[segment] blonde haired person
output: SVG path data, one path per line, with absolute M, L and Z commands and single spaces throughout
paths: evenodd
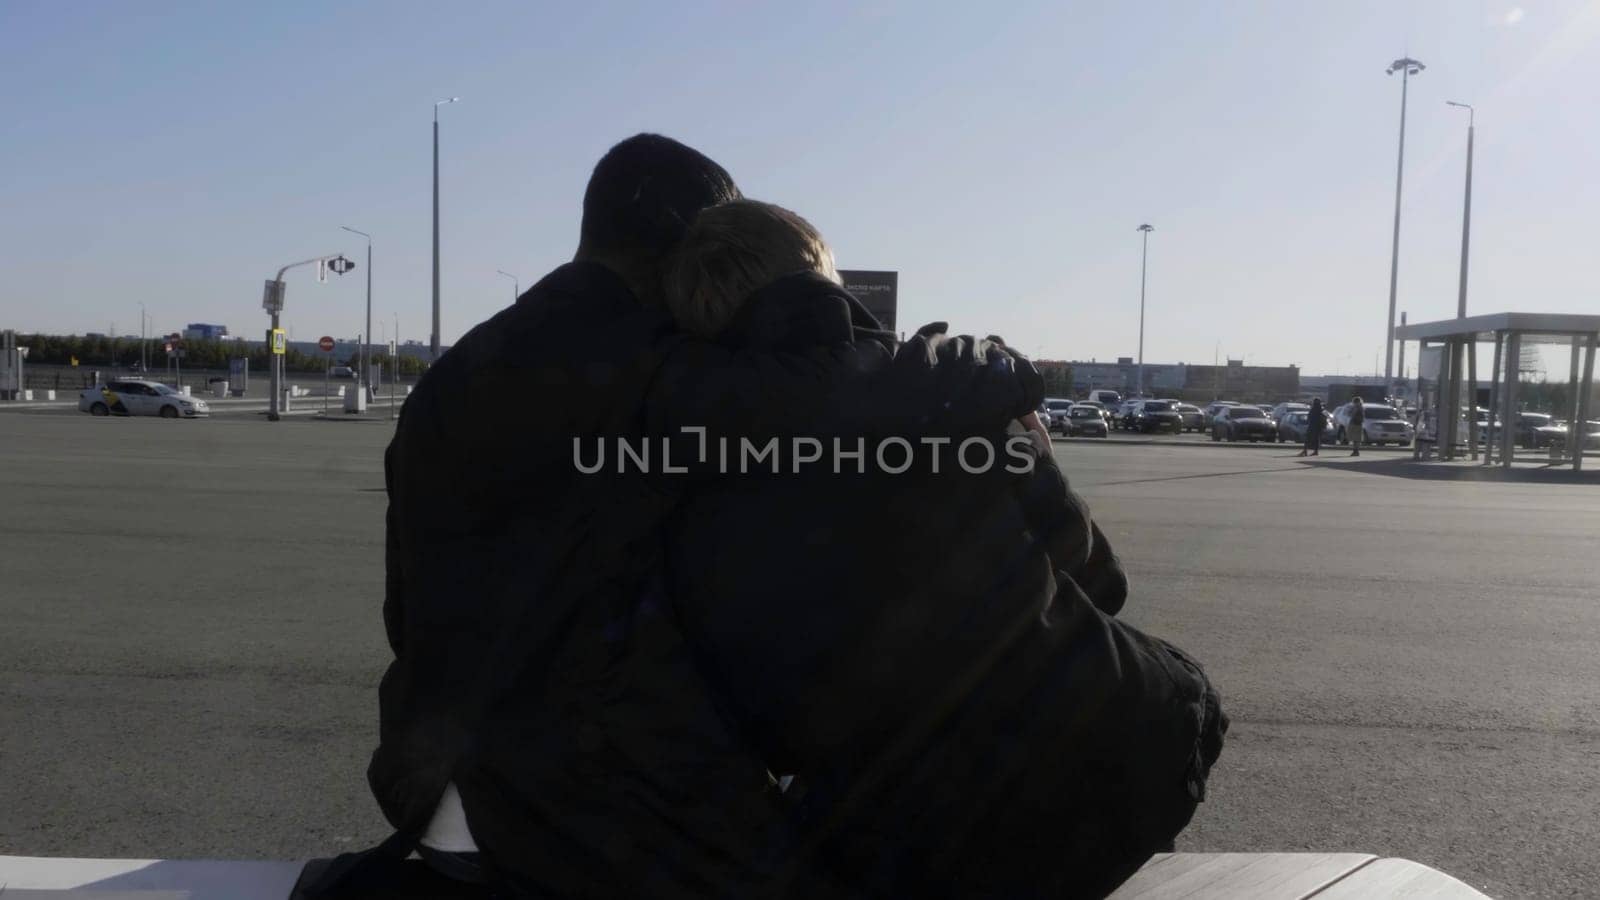
M 682 330 L 707 339 L 721 332 L 752 293 L 788 274 L 812 271 L 837 284 L 839 280 L 832 251 L 815 227 L 793 211 L 762 201 L 739 199 L 704 210 L 694 222 L 667 275 L 666 295 L 669 308 Z
M 773 773 L 796 775 L 798 789 L 790 791 L 803 863 L 871 896 L 1103 896 L 1174 839 L 1193 813 L 1226 725 L 1216 693 L 1189 658 L 1113 618 L 1127 598 L 1127 579 L 1105 537 L 1046 451 L 1026 475 L 958 467 L 951 442 L 896 470 L 906 453 L 883 454 L 890 441 L 843 442 L 817 437 L 833 449 L 832 465 L 748 471 L 733 466 L 687 491 L 666 533 L 667 594 L 698 666 L 735 727 Z M 702 211 L 667 268 L 665 303 L 683 330 L 734 350 L 832 348 L 894 339 L 840 283 L 827 242 L 804 218 L 771 204 L 739 199 Z M 818 378 L 798 408 L 850 403 L 860 389 L 850 379 Z
M 793 273 L 813 273 L 841 286 L 834 255 L 819 231 L 799 214 L 774 204 L 741 198 L 703 211 L 695 221 L 666 276 L 666 299 L 670 311 L 682 330 L 701 338 L 714 338 L 725 330 L 742 306 L 757 290 Z M 1040 452 L 1049 453 L 1050 437 L 1036 411 L 1018 420 L 1019 429 L 1030 431 Z

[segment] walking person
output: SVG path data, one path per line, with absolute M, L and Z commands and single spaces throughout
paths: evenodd
M 1349 405 L 1348 422 L 1346 430 L 1352 449 L 1351 456 L 1356 457 L 1360 455 L 1360 447 L 1364 437 L 1364 405 L 1361 397 L 1357 396 L 1352 398 Z
M 1322 402 L 1320 398 L 1313 398 L 1309 411 L 1306 426 L 1304 447 L 1298 457 L 1315 456 L 1319 455 L 1320 445 L 1327 422 L 1327 418 Z

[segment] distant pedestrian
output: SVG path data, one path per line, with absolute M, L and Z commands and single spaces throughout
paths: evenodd
M 1305 446 L 1297 456 L 1318 456 L 1322 438 L 1326 424 L 1326 416 L 1322 402 L 1320 398 L 1313 398 L 1308 414 L 1305 435 Z
M 1360 448 L 1364 435 L 1364 405 L 1361 397 L 1357 396 L 1350 400 L 1346 431 L 1352 448 L 1351 457 L 1360 456 Z

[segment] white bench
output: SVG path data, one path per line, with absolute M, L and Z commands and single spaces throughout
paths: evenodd
M 1111 896 L 1113 900 L 1167 900 L 1173 898 L 1260 900 L 1384 900 L 1397 897 L 1409 900 L 1487 900 L 1487 896 L 1450 876 L 1410 860 L 1351 853 L 1179 853 L 1157 855 Z
M 1487 900 L 1486 895 L 1447 875 L 1413 861 L 1351 853 L 1160 853 L 1112 895 L 1112 900 L 1309 900 Z M 75 896 L 105 900 L 286 900 L 303 866 L 302 862 L 84 859 L 0 856 L 0 896 L 25 900 L 66 900 Z

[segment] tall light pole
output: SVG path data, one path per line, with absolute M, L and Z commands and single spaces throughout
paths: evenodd
M 1465 318 L 1466 312 L 1471 210 L 1474 132 L 1475 128 L 1475 111 L 1471 105 L 1454 101 L 1446 101 L 1447 105 L 1466 109 L 1469 113 L 1469 123 L 1467 138 L 1466 172 L 1465 177 L 1463 227 L 1461 249 L 1458 301 L 1458 318 Z
M 362 334 L 363 339 L 360 349 L 360 369 L 358 375 L 358 385 L 371 396 L 372 387 L 370 379 L 370 372 L 368 350 L 370 343 L 372 304 L 372 235 L 347 226 L 341 226 L 341 229 L 365 238 L 367 242 L 366 277 L 366 306 L 365 329 Z
M 432 330 L 430 342 L 430 361 L 436 362 L 439 354 L 440 338 L 440 267 L 439 232 L 439 107 L 460 101 L 458 96 L 435 102 L 433 113 L 433 121 L 432 246 Z
M 1426 68 L 1421 62 L 1408 58 L 1402 58 L 1393 62 L 1386 71 L 1390 76 L 1396 71 L 1402 72 L 1402 97 L 1400 121 L 1395 204 L 1389 297 L 1385 349 L 1385 378 L 1386 386 L 1392 379 L 1395 321 L 1397 298 L 1398 254 L 1401 218 L 1401 194 L 1403 175 L 1406 107 L 1409 77 L 1413 74 L 1418 74 Z
M 1468 287 L 1471 205 L 1473 151 L 1475 124 L 1475 111 L 1471 105 L 1454 101 L 1446 101 L 1447 105 L 1466 109 L 1469 114 L 1464 199 L 1463 225 L 1458 286 L 1458 318 L 1465 318 Z M 1464 356 L 1467 366 L 1467 383 L 1473 395 L 1467 404 L 1468 408 L 1476 409 L 1476 340 L 1464 338 L 1451 353 L 1452 381 L 1451 408 L 1460 407 L 1461 365 Z M 1453 452 L 1458 426 L 1453 420 L 1446 432 L 1449 437 L 1448 445 Z M 1476 440 L 1469 441 L 1473 460 L 1477 457 Z
M 1142 233 L 1141 280 L 1140 307 L 1140 320 L 1137 375 L 1136 382 L 1136 396 L 1142 396 L 1144 392 L 1144 335 L 1145 313 L 1146 278 L 1148 243 L 1148 234 L 1154 230 L 1150 224 L 1141 224 L 1137 230 Z
M 514 288 L 513 303 L 520 297 L 520 280 L 514 275 L 503 270 L 497 270 L 497 274 L 511 279 L 514 283 Z
M 141 311 L 141 332 L 140 330 L 141 350 L 140 364 L 141 378 L 147 371 L 147 354 L 146 331 L 146 322 L 147 316 L 145 303 L 141 302 L 139 304 Z

